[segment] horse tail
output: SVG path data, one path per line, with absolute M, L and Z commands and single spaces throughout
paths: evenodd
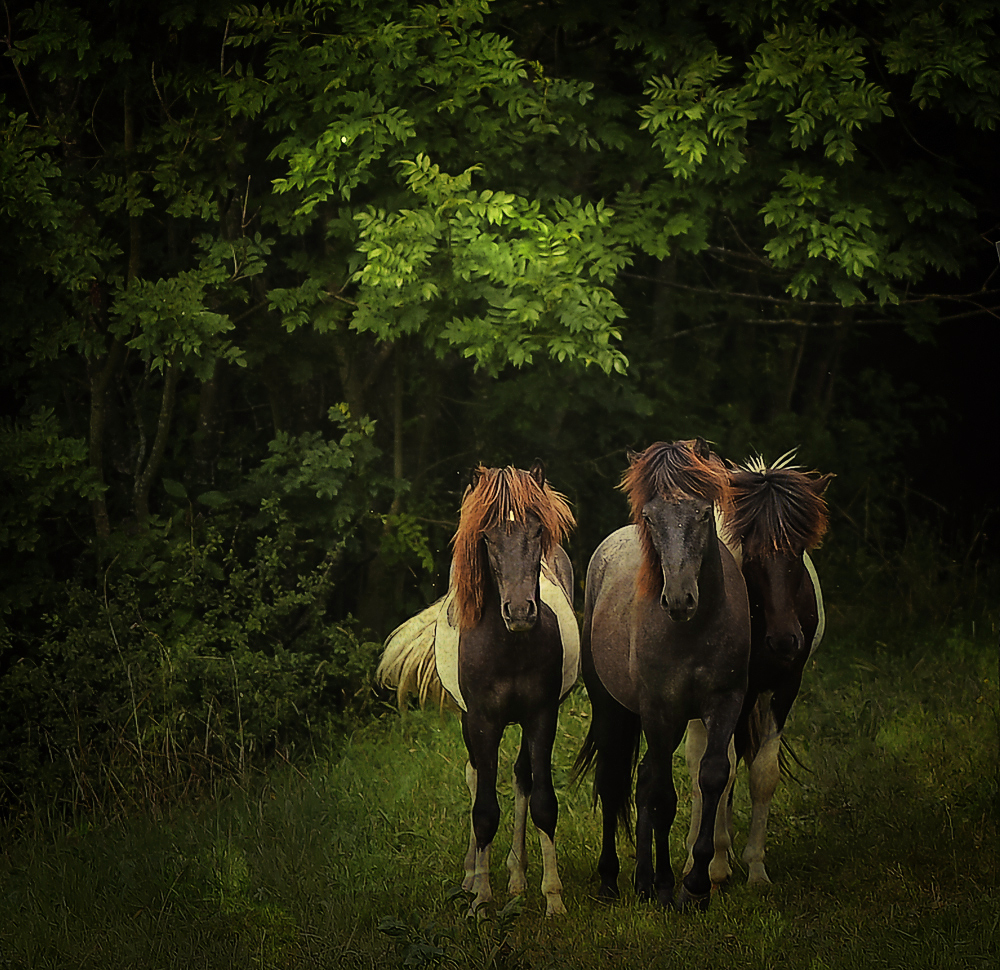
M 747 722 L 747 747 L 744 757 L 747 764 L 751 764 L 756 758 L 763 744 L 769 736 L 773 736 L 775 726 L 770 707 L 770 699 L 761 696 L 750 712 Z M 780 744 L 778 754 L 778 766 L 782 777 L 798 781 L 795 766 L 807 772 L 811 771 L 800 758 L 791 742 L 782 732 L 780 736 Z
M 435 642 L 436 626 L 442 604 L 439 600 L 395 629 L 386 640 L 382 657 L 376 671 L 376 678 L 379 685 L 396 688 L 397 704 L 401 711 L 405 709 L 408 694 L 416 696 L 422 709 L 429 699 L 441 708 L 454 705 L 443 687 L 436 667 Z
M 805 772 L 812 774 L 812 770 L 801 760 L 794 747 L 784 734 L 782 734 L 778 760 L 781 776 L 797 782 L 801 781 L 793 765 Z
M 634 779 L 639 757 L 641 733 L 639 726 L 639 720 L 636 716 L 633 725 L 624 726 L 625 740 L 628 745 L 628 770 L 624 777 L 625 784 L 616 808 L 616 820 L 618 825 L 630 840 L 633 839 L 632 812 L 634 800 Z M 578 785 L 595 766 L 599 749 L 594 721 L 592 721 L 582 746 L 572 766 L 570 778 L 572 784 Z M 599 794 L 595 783 L 592 795 L 592 806 L 597 809 Z
M 586 775 L 593 769 L 597 754 L 597 746 L 593 722 L 592 721 L 580 751 L 578 753 L 571 769 L 570 780 L 571 785 L 578 785 L 582 783 Z

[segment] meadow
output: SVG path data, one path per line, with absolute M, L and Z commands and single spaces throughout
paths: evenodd
M 875 641 L 833 611 L 827 639 L 808 672 L 787 732 L 802 764 L 779 787 L 771 817 L 767 863 L 774 884 L 763 891 L 749 890 L 738 859 L 731 885 L 714 895 L 708 913 L 671 913 L 633 898 L 630 846 L 623 843 L 622 900 L 613 906 L 594 899 L 600 831 L 588 783 L 572 786 L 568 772 L 588 724 L 589 704 L 580 686 L 563 705 L 554 760 L 560 811 L 557 841 L 568 916 L 545 920 L 537 840 L 529 840 L 529 891 L 522 899 L 508 899 L 503 861 L 509 846 L 515 728 L 505 738 L 501 771 L 503 816 L 493 856 L 495 903 L 472 919 L 459 883 L 469 824 L 463 749 L 458 720 L 435 711 L 398 711 L 381 699 L 370 721 L 301 762 L 235 781 L 195 804 L 171 802 L 128 812 L 82 815 L 59 825 L 39 814 L 6 826 L 0 863 L 0 968 L 423 967 L 541 968 L 554 967 L 924 968 L 993 967 L 1000 955 L 1000 893 L 998 889 L 998 742 L 997 631 L 994 623 L 901 633 L 896 641 Z M 675 872 L 681 864 L 688 811 L 682 757 L 674 763 L 682 799 L 672 837 Z M 745 771 L 737 781 L 737 846 L 740 851 L 746 827 Z

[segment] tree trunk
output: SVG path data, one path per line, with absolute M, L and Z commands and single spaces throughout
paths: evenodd
M 100 484 L 105 486 L 104 463 L 104 441 L 107 416 L 107 394 L 112 380 L 124 358 L 124 345 L 115 337 L 101 366 L 91 361 L 90 387 L 89 466 L 94 469 Z M 107 539 L 111 530 L 104 492 L 90 500 L 96 535 Z
M 133 502 L 137 520 L 140 528 L 144 527 L 149 517 L 149 494 L 153 483 L 156 479 L 164 456 L 171 425 L 177 386 L 181 369 L 171 360 L 165 367 L 164 388 L 154 442 L 146 466 L 136 478 L 133 496 Z

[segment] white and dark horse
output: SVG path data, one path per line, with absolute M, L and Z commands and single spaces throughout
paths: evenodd
M 579 667 L 579 635 L 572 607 L 572 566 L 560 544 L 575 523 L 566 500 L 546 484 L 543 466 L 537 461 L 530 470 L 480 467 L 462 500 L 459 525 L 453 540 L 453 559 L 449 595 L 397 629 L 388 639 L 379 670 L 380 681 L 397 687 L 401 699 L 408 692 L 449 699 L 461 711 L 463 735 L 468 753 L 466 779 L 472 799 L 470 844 L 465 859 L 463 888 L 474 893 L 471 912 L 493 900 L 489 874 L 491 849 L 501 815 L 496 792 L 499 744 L 506 726 L 517 723 L 522 727 L 521 747 L 515 763 L 515 816 L 513 844 L 507 860 L 510 893 L 525 891 L 525 832 L 528 813 L 538 831 L 543 859 L 542 891 L 546 901 L 546 916 L 565 913 L 554 842 L 558 808 L 551 775 L 551 755 L 560 703 L 576 679 Z
M 823 600 L 817 575 L 809 555 L 826 531 L 828 518 L 824 493 L 833 475 L 802 471 L 790 464 L 791 452 L 768 466 L 760 458 L 730 471 L 732 503 L 725 523 L 735 557 L 740 561 L 749 596 L 751 640 L 747 690 L 734 735 L 736 758 L 748 764 L 751 822 L 742 858 L 748 869 L 748 884 L 757 885 L 770 883 L 764 864 L 767 819 L 780 774 L 779 757 L 783 729 L 799 689 L 806 663 L 818 647 L 825 628 Z M 698 767 L 705 745 L 705 727 L 695 720 L 689 727 L 686 756 L 694 793 L 688 845 L 691 851 L 702 825 L 702 803 L 697 783 Z M 712 863 L 712 880 L 719 884 L 731 875 L 728 856 L 733 834 L 731 790 L 716 819 L 716 855 Z M 695 862 L 689 851 L 688 867 Z

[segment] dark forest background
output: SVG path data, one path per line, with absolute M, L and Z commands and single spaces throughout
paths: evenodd
M 4 6 L 0 160 L 0 477 L 0 806 L 15 813 L 35 799 L 80 806 L 147 785 L 179 794 L 225 772 L 293 753 L 366 710 L 373 662 L 384 634 L 443 592 L 460 495 L 471 467 L 545 460 L 551 483 L 571 498 L 580 524 L 570 549 L 579 580 L 598 541 L 626 519 L 616 487 L 630 447 L 701 434 L 730 460 L 797 450 L 801 464 L 835 474 L 823 571 L 833 609 L 896 624 L 956 624 L 989 594 L 996 508 L 994 471 L 1000 220 L 1000 54 L 998 4 L 984 0 L 820 2 L 441 2 L 302 0 L 259 7 L 222 1 L 52 2 Z

